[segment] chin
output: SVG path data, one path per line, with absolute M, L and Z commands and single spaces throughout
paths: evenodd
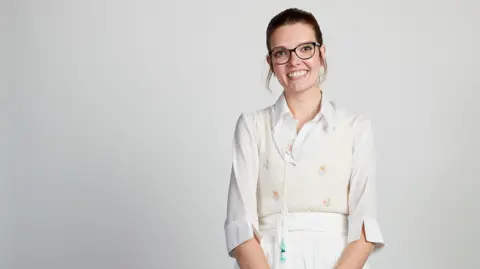
M 286 92 L 293 93 L 301 93 L 306 92 L 313 89 L 317 88 L 317 85 L 314 83 L 304 83 L 300 84 L 286 85 L 284 88 Z
M 302 78 L 297 78 L 293 79 L 289 78 L 286 75 L 283 79 L 283 87 L 286 92 L 293 93 L 302 93 L 314 88 L 317 88 L 316 81 L 310 76 L 310 72 L 309 72 Z

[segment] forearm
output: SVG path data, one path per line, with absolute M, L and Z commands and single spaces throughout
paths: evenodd
M 366 240 L 364 231 L 362 228 L 361 238 L 348 244 L 345 248 L 342 254 L 335 267 L 335 269 L 362 269 L 364 266 L 369 256 L 374 249 L 374 245 Z
M 268 262 L 262 248 L 259 243 L 256 239 L 250 239 L 240 245 L 234 249 L 233 254 L 237 261 L 241 269 L 269 269 Z

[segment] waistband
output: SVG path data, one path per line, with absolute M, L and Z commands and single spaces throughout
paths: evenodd
M 274 261 L 273 259 L 272 269 L 282 269 L 286 265 L 284 264 L 289 247 L 288 241 L 288 235 L 290 232 L 301 231 L 317 232 L 334 233 L 343 235 L 347 235 L 348 225 L 348 218 L 346 215 L 338 213 L 318 212 L 305 212 L 283 213 L 284 212 L 259 218 L 259 228 L 261 236 L 274 236 L 276 246 L 273 255 Z
M 293 213 L 289 213 L 285 215 L 279 214 L 270 215 L 268 216 L 259 218 L 259 228 L 261 233 L 267 235 L 277 235 L 279 231 L 277 229 L 279 228 L 278 223 L 280 220 L 284 224 L 282 228 L 284 232 L 297 231 L 309 231 L 346 234 L 348 230 L 348 219 L 346 215 L 338 213 L 318 212 L 295 212 Z

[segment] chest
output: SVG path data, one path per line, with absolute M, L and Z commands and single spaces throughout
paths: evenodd
M 351 132 L 347 129 L 340 127 L 330 131 L 316 130 L 311 130 L 308 136 L 304 137 L 295 151 L 277 138 L 273 130 L 266 128 L 260 144 L 260 165 L 257 194 L 263 203 L 269 201 L 273 204 L 277 198 L 288 197 L 289 208 L 299 208 L 299 210 L 309 210 L 313 207 L 317 208 L 328 205 L 332 199 L 342 208 L 346 206 L 346 200 L 353 159 L 353 140 Z

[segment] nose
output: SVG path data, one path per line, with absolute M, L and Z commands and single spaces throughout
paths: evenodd
M 289 63 L 289 64 L 295 66 L 293 65 L 297 65 L 302 61 L 297 55 L 294 51 L 292 51 L 290 56 Z

